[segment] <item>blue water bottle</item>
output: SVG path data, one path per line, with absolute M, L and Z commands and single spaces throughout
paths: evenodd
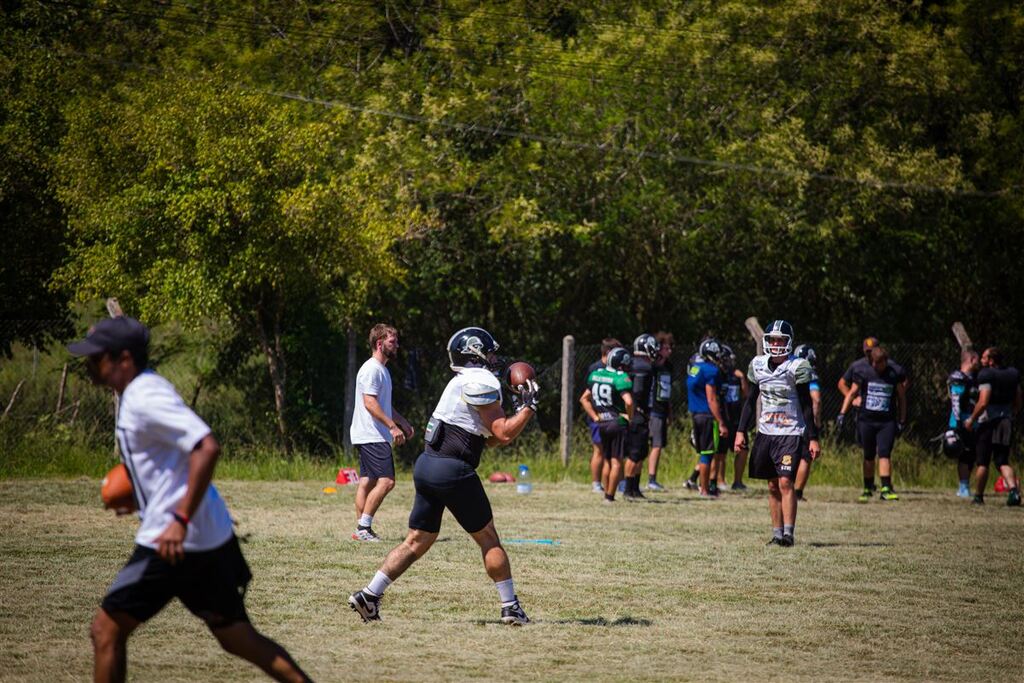
M 520 464 L 518 469 L 517 488 L 517 493 L 521 495 L 529 495 L 532 491 L 532 484 L 530 471 L 528 466 L 524 464 Z

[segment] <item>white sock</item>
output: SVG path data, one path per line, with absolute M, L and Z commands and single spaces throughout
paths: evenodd
M 368 528 L 372 526 L 373 516 L 364 513 L 360 517 L 358 522 L 358 526 Z
M 495 582 L 495 585 L 499 593 L 499 597 L 503 607 L 508 606 L 514 603 L 516 599 L 515 588 L 514 590 L 513 579 Z
M 364 591 L 376 597 L 380 597 L 392 582 L 392 580 L 385 574 L 381 571 L 377 571 L 374 577 L 364 589 Z

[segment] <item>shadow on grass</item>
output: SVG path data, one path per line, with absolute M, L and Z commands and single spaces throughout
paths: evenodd
M 890 547 L 894 544 L 883 542 L 811 542 L 804 544 L 811 547 L 820 548 L 849 547 Z
M 550 622 L 551 623 L 563 625 L 574 625 L 608 627 L 629 626 L 638 626 L 649 627 L 653 625 L 653 621 L 646 619 L 639 619 L 627 616 L 613 620 L 609 620 L 603 617 L 587 618 L 567 619 Z M 488 620 L 481 619 L 473 621 L 478 626 L 496 625 L 506 625 L 498 620 Z M 536 621 L 530 622 L 534 624 L 545 623 L 544 620 Z

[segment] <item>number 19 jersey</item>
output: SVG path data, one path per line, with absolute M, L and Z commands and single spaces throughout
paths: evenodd
M 624 372 L 601 368 L 590 373 L 587 379 L 587 384 L 591 394 L 591 400 L 600 420 L 605 421 L 617 419 L 621 425 L 628 423 L 622 416 L 626 411 L 625 403 L 622 397 L 623 392 L 632 391 L 632 382 L 629 376 Z

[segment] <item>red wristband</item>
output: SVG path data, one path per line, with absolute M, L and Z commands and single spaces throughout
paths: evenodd
M 176 512 L 172 512 L 172 515 L 175 520 L 182 524 L 183 527 L 187 529 L 190 521 L 188 517 L 182 514 L 175 511 Z

